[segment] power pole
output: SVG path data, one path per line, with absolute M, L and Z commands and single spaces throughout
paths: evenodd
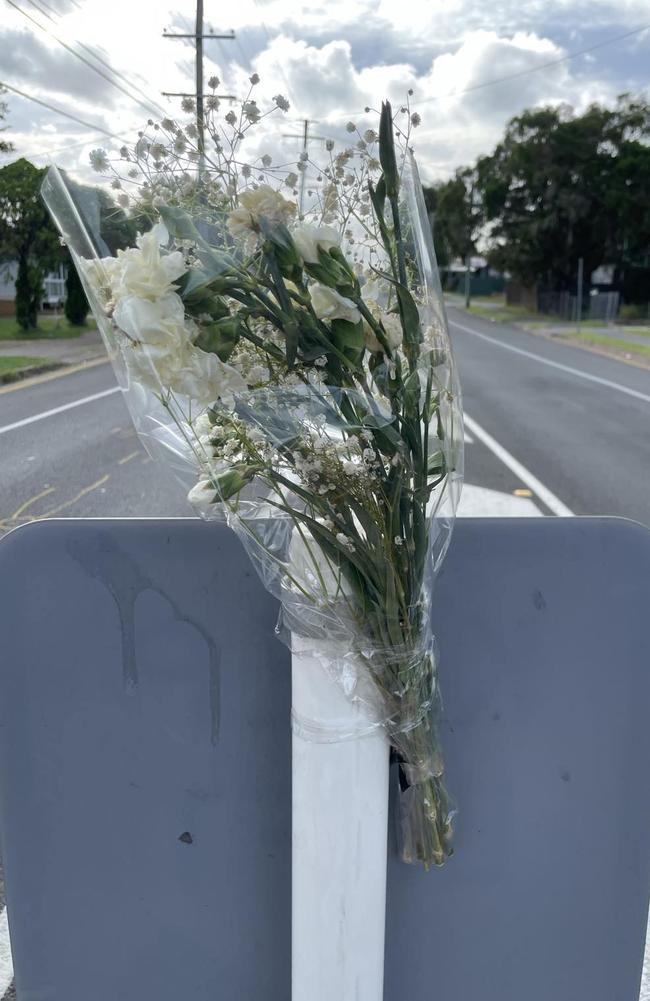
M 195 73 L 196 105 L 196 125 L 198 134 L 197 143 L 199 156 L 198 165 L 198 173 L 199 181 L 202 181 L 205 165 L 205 129 L 203 95 L 203 25 L 204 7 L 203 0 L 196 0 L 196 20 L 195 24 L 196 44 Z
M 177 93 L 163 92 L 164 96 L 194 97 L 196 110 L 197 145 L 199 154 L 198 165 L 199 180 L 203 177 L 205 165 L 205 128 L 204 105 L 203 72 L 203 43 L 205 39 L 222 40 L 234 40 L 236 36 L 233 30 L 223 34 L 216 34 L 212 31 L 204 34 L 204 5 L 203 0 L 196 0 L 196 11 L 195 30 L 194 34 L 163 32 L 163 37 L 175 39 L 193 39 L 195 44 L 195 93 Z M 218 95 L 224 98 L 232 99 L 234 95 Z
M 324 136 L 310 136 L 309 129 L 311 122 L 309 119 L 303 119 L 303 129 L 301 134 L 281 134 L 286 138 L 293 138 L 302 139 L 302 153 L 308 153 L 309 144 L 311 140 L 325 140 Z M 304 207 L 304 197 L 306 182 L 306 160 L 305 167 L 300 172 L 299 205 L 299 212 L 302 216 Z

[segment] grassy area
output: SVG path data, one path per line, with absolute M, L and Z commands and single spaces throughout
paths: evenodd
M 5 381 L 10 381 L 20 375 L 27 372 L 32 369 L 40 369 L 44 367 L 53 368 L 58 367 L 57 363 L 53 363 L 51 360 L 37 357 L 19 356 L 0 356 L 0 382 Z
M 37 330 L 25 332 L 17 323 L 14 317 L 0 317 L 0 341 L 17 339 L 30 340 L 77 337 L 95 328 L 95 322 L 89 317 L 85 325 L 81 327 L 70 325 L 64 316 L 47 316 L 39 317 Z
M 507 306 L 503 302 L 493 305 L 489 305 L 485 304 L 479 300 L 474 300 L 470 306 L 469 313 L 500 323 L 505 323 L 515 321 L 521 321 L 531 316 L 531 312 L 524 307 L 518 306 Z
M 639 356 L 646 358 L 650 360 L 650 344 L 640 344 L 636 342 L 627 341 L 620 338 L 588 331 L 582 331 L 578 334 L 577 330 L 569 331 L 566 334 L 573 339 L 598 346 L 606 347 L 627 354 Z

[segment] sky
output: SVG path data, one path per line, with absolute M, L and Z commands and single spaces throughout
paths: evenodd
M 647 69 L 650 46 L 650 6 L 646 0 L 337 0 L 301 3 L 297 0 L 241 0 L 227 5 L 205 0 L 205 27 L 216 34 L 234 31 L 235 39 L 205 41 L 205 79 L 218 74 L 222 92 L 244 97 L 251 73 L 260 74 L 259 94 L 284 94 L 292 105 L 283 122 L 277 124 L 273 142 L 291 156 L 299 151 L 302 120 L 308 118 L 315 143 L 344 136 L 349 119 L 366 129 L 376 121 L 362 109 L 377 108 L 386 96 L 399 106 L 410 88 L 412 107 L 423 119 L 412 138 L 422 175 L 429 181 L 444 179 L 496 145 L 508 120 L 525 108 L 565 103 L 580 111 L 595 101 L 610 104 L 624 91 L 648 95 Z M 111 150 L 134 139 L 149 117 L 178 116 L 178 99 L 164 98 L 162 91 L 192 91 L 194 86 L 193 42 L 163 37 L 165 33 L 193 31 L 194 0 L 180 0 L 173 6 L 159 0 L 0 0 L 0 82 L 86 122 L 78 124 L 12 91 L 5 96 L 9 109 L 4 136 L 15 144 L 16 152 L 0 156 L 0 166 L 21 154 L 41 166 L 53 162 L 90 181 L 89 150 L 101 146 Z

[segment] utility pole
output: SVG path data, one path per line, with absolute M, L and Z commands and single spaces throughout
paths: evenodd
M 198 177 L 202 179 L 205 167 L 205 131 L 204 100 L 205 96 L 203 86 L 203 43 L 205 39 L 222 40 L 234 40 L 236 36 L 234 31 L 216 35 L 211 29 L 206 35 L 204 31 L 204 0 L 196 0 L 196 11 L 195 30 L 194 34 L 180 33 L 170 33 L 164 30 L 163 37 L 174 39 L 193 39 L 195 44 L 195 93 L 177 93 L 163 92 L 164 96 L 194 97 L 196 110 L 197 145 L 199 154 L 198 165 Z M 218 95 L 224 98 L 232 99 L 233 95 Z
M 471 257 L 469 251 L 465 256 L 465 284 L 464 288 L 465 298 L 465 308 L 469 310 L 471 299 Z
M 309 144 L 311 140 L 325 140 L 324 136 L 310 136 L 309 129 L 311 122 L 309 119 L 303 119 L 303 129 L 301 134 L 281 134 L 286 138 L 293 138 L 302 139 L 302 153 L 308 153 Z M 305 162 L 305 168 L 300 171 L 299 204 L 299 212 L 302 217 L 304 207 L 304 198 L 306 182 L 306 160 Z
M 195 71 L 196 106 L 196 124 L 198 135 L 197 141 L 199 157 L 198 164 L 198 173 L 199 181 L 202 181 L 205 165 L 205 131 L 203 93 L 203 25 L 204 7 L 203 0 L 196 0 L 196 19 L 195 24 L 196 46 Z
M 584 268 L 584 258 L 580 257 L 578 261 L 578 270 L 576 294 L 576 310 L 577 332 L 580 333 L 581 329 L 582 312 L 583 292 Z

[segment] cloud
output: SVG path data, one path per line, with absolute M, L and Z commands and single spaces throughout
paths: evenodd
M 363 107 L 376 107 L 385 95 L 399 107 L 410 87 L 423 124 L 412 136 L 425 176 L 442 176 L 495 146 L 508 119 L 526 107 L 566 101 L 580 109 L 593 100 L 611 101 L 619 90 L 638 88 L 646 80 L 640 36 L 596 52 L 593 61 L 584 58 L 540 68 L 546 63 L 637 26 L 647 17 L 646 0 L 520 0 L 494 0 L 488 5 L 477 0 L 445 0 L 444 5 L 426 0 L 329 0 L 328 4 L 290 0 L 237 0 L 212 27 L 237 29 L 237 41 L 206 42 L 206 77 L 217 71 L 228 91 L 244 97 L 251 71 L 260 73 L 264 94 L 286 93 L 293 106 L 288 120 L 270 136 L 257 140 L 279 157 L 294 158 L 300 141 L 284 138 L 282 132 L 299 132 L 298 118 L 312 118 L 311 134 L 345 138 L 344 123 L 350 117 L 364 123 Z M 94 46 L 101 40 L 101 55 L 120 72 L 167 108 L 159 92 L 193 89 L 192 46 L 161 37 L 164 27 L 192 31 L 193 2 L 181 0 L 177 9 L 157 0 L 83 0 L 57 0 L 61 23 L 48 26 L 72 44 L 76 38 Z M 24 19 L 14 11 L 0 30 L 4 76 L 15 86 L 122 134 L 133 136 L 148 114 L 37 29 L 24 31 Z M 10 98 L 12 137 L 25 149 L 57 148 L 80 137 L 81 128 L 18 98 Z M 86 164 L 88 151 L 74 147 L 60 158 L 65 166 Z M 477 85 L 517 73 L 516 79 L 485 87 Z M 169 104 L 172 116 L 178 104 Z

